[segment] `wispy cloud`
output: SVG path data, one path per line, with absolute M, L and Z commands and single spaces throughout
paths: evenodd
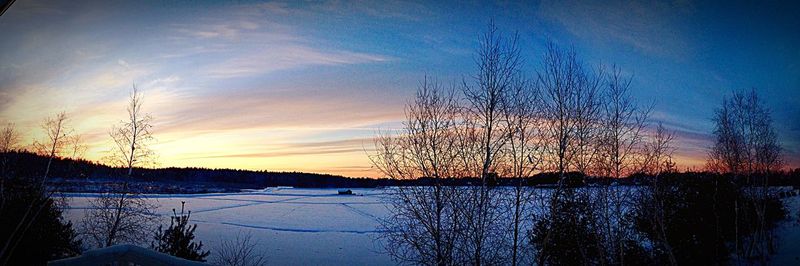
M 200 158 L 263 158 L 293 156 L 316 155 L 362 152 L 363 153 L 372 149 L 371 139 L 347 139 L 342 140 L 315 142 L 285 143 L 275 143 L 269 152 L 247 153 L 237 153 L 214 155 L 205 155 L 194 157 L 188 157 L 193 159 Z
M 628 45 L 642 52 L 656 55 L 681 57 L 686 56 L 690 49 L 689 44 L 678 23 L 686 16 L 693 12 L 693 7 L 689 1 L 652 1 L 642 0 L 628 1 L 624 0 L 602 1 L 556 1 L 546 0 L 541 3 L 539 15 L 563 26 L 566 30 L 579 37 L 591 41 L 602 42 L 609 46 L 620 42 Z
M 217 49 L 209 49 L 205 47 L 194 49 L 197 53 L 223 51 L 222 61 L 209 64 L 204 67 L 203 73 L 213 78 L 223 78 L 246 77 L 266 74 L 276 71 L 312 66 L 330 66 L 382 62 L 391 59 L 386 56 L 331 47 L 316 47 L 312 44 L 320 41 L 300 33 L 292 26 L 276 21 L 273 17 L 295 14 L 299 12 L 308 15 L 306 10 L 291 10 L 283 3 L 269 3 L 229 7 L 216 15 L 203 18 L 200 23 L 178 23 L 173 25 L 176 40 L 182 43 L 204 43 L 213 45 Z
M 165 101 L 151 106 L 159 110 L 159 125 L 162 131 L 185 131 L 228 130 L 245 128 L 280 129 L 295 128 L 312 130 L 321 128 L 338 129 L 349 128 L 395 120 L 402 117 L 402 109 L 389 109 L 377 102 L 361 102 L 341 96 L 334 96 L 322 91 L 319 96 L 308 95 L 303 92 L 292 92 L 272 93 L 268 91 L 263 93 L 252 93 L 250 97 L 236 93 L 228 94 L 215 94 L 204 96 L 195 95 L 186 97 L 180 100 L 181 106 L 174 106 L 174 102 Z
M 320 10 L 347 16 L 368 16 L 373 18 L 396 19 L 410 21 L 416 21 L 428 16 L 435 15 L 429 8 L 420 2 L 410 1 L 395 1 L 397 0 L 383 1 L 354 0 L 356 1 L 324 1 L 318 6 Z
M 209 66 L 207 73 L 213 77 L 222 78 L 227 78 L 249 76 L 270 73 L 276 71 L 303 67 L 308 66 L 324 66 L 347 65 L 364 63 L 388 61 L 386 57 L 364 53 L 360 53 L 344 51 L 324 51 L 296 44 L 278 44 L 273 46 L 268 46 L 251 54 L 244 54 L 218 65 Z

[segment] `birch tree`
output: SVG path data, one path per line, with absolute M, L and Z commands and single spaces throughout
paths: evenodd
M 630 94 L 631 79 L 623 77 L 620 69 L 615 67 L 608 79 L 604 103 L 600 145 L 603 160 L 601 162 L 605 175 L 616 179 L 624 177 L 641 169 L 642 158 L 642 150 L 644 142 L 644 132 L 652 107 L 642 107 L 637 104 Z
M 128 183 L 113 186 L 110 190 L 89 201 L 91 208 L 87 211 L 80 224 L 79 230 L 95 247 L 106 247 L 118 244 L 143 244 L 152 235 L 157 216 L 151 211 L 157 208 L 157 205 L 135 193 L 129 192 Z
M 0 152 L 4 153 L 12 151 L 16 149 L 19 142 L 19 132 L 17 131 L 14 123 L 7 123 L 0 131 Z
M 457 138 L 456 134 L 459 108 L 455 98 L 455 89 L 446 90 L 440 84 L 425 77 L 418 88 L 415 99 L 407 105 L 404 127 L 398 135 L 383 135 L 376 138 L 376 154 L 369 157 L 373 165 L 387 177 L 398 180 L 411 180 L 419 178 L 430 180 L 430 186 L 400 186 L 391 192 L 392 212 L 381 224 L 387 233 L 383 236 L 387 241 L 387 250 L 392 257 L 401 262 L 426 265 L 453 265 L 458 264 L 455 247 L 459 235 L 457 204 L 455 200 L 456 187 L 446 185 L 447 180 L 464 177 L 458 158 Z
M 715 111 L 713 120 L 715 124 L 714 134 L 715 138 L 715 145 L 709 150 L 707 164 L 711 170 L 728 173 L 739 174 L 765 173 L 780 170 L 782 163 L 782 150 L 777 140 L 777 136 L 773 126 L 770 110 L 766 108 L 754 89 L 749 92 L 735 92 L 731 98 L 724 99 L 721 107 Z
M 517 179 L 513 186 L 513 194 L 510 201 L 511 211 L 511 265 L 518 265 L 521 261 L 522 240 L 526 229 L 523 225 L 527 207 L 533 196 L 533 190 L 527 188 L 527 182 L 540 168 L 542 161 L 543 132 L 539 126 L 542 122 L 540 113 L 539 92 L 531 83 L 525 80 L 517 79 L 513 85 L 503 106 L 503 119 L 508 125 L 508 142 L 506 146 L 505 158 L 503 166 L 505 175 Z
M 45 134 L 43 139 L 39 141 L 35 141 L 33 145 L 36 152 L 48 158 L 48 162 L 44 173 L 42 182 L 48 178 L 53 159 L 61 154 L 68 144 L 68 143 L 72 129 L 67 126 L 68 117 L 65 112 L 61 112 L 44 120 L 41 126 Z
M 114 147 L 107 158 L 110 163 L 127 168 L 127 175 L 131 176 L 133 172 L 133 168 L 146 165 L 152 162 L 154 154 L 149 145 L 155 140 L 151 133 L 152 125 L 152 116 L 142 110 L 143 102 L 143 95 L 134 84 L 129 99 L 127 109 L 128 119 L 114 126 L 109 133 L 114 143 Z
M 83 139 L 83 135 L 79 134 L 75 134 L 75 135 L 70 137 L 67 141 L 67 146 L 66 155 L 70 158 L 76 160 L 84 159 L 83 158 L 88 148 L 86 144 Z
M 89 202 L 94 207 L 88 210 L 81 224 L 81 231 L 91 239 L 98 246 L 102 247 L 125 243 L 142 243 L 150 233 L 154 225 L 155 217 L 152 211 L 157 205 L 149 201 L 129 186 L 129 180 L 124 180 L 122 184 L 112 187 L 106 192 Z M 128 119 L 114 126 L 110 133 L 114 146 L 106 159 L 115 165 L 127 168 L 128 179 L 132 176 L 133 168 L 143 166 L 151 162 L 154 153 L 150 150 L 149 145 L 154 139 L 151 133 L 152 124 L 152 117 L 142 110 L 143 96 L 134 85 L 130 95 L 127 107 Z
M 503 255 L 503 250 L 497 248 L 500 244 L 497 234 L 502 232 L 502 217 L 498 209 L 501 199 L 491 191 L 501 174 L 499 165 L 503 164 L 504 152 L 508 143 L 509 124 L 504 121 L 503 110 L 508 98 L 521 75 L 520 70 L 522 60 L 517 42 L 518 35 L 504 36 L 492 22 L 480 37 L 475 59 L 477 70 L 471 79 L 462 80 L 461 89 L 465 99 L 463 109 L 463 130 L 461 135 L 464 164 L 469 172 L 480 179 L 480 186 L 470 186 L 460 201 L 466 206 L 462 210 L 466 236 L 465 251 L 471 259 L 470 263 L 475 265 L 488 264 L 495 264 L 507 259 Z
M 754 211 L 754 217 L 742 216 L 737 216 L 737 224 L 748 226 L 754 232 L 752 237 L 745 243 L 736 243 L 737 255 L 747 258 L 760 258 L 764 264 L 769 253 L 773 252 L 775 239 L 773 232 L 769 230 L 768 207 L 770 196 L 769 178 L 772 173 L 779 170 L 782 166 L 782 150 L 777 140 L 777 136 L 772 124 L 771 112 L 764 104 L 754 89 L 749 92 L 734 92 L 730 99 L 724 99 L 721 107 L 716 110 L 714 118 L 715 126 L 713 133 L 716 139 L 715 143 L 708 153 L 707 164 L 711 170 L 726 173 L 730 173 L 739 178 L 740 189 L 747 197 L 741 202 L 737 202 L 736 213 Z
M 581 110 L 594 95 L 587 95 L 597 90 L 598 73 L 590 72 L 578 58 L 574 50 L 558 48 L 554 43 L 548 43 L 542 59 L 541 67 L 536 74 L 536 84 L 542 92 L 543 139 L 545 139 L 544 154 L 545 168 L 557 174 L 558 178 L 556 189 L 549 193 L 541 202 L 546 209 L 543 213 L 535 215 L 536 227 L 532 233 L 531 238 L 535 246 L 537 264 L 544 264 L 560 257 L 584 254 L 580 259 L 585 259 L 589 246 L 582 244 L 591 240 L 584 238 L 585 234 L 578 234 L 580 223 L 563 223 L 574 219 L 565 217 L 566 213 L 575 210 L 586 210 L 585 199 L 578 197 L 572 189 L 565 189 L 567 174 L 575 164 L 575 157 L 581 120 L 589 115 Z M 554 246 L 556 240 L 562 243 L 582 243 L 569 250 Z

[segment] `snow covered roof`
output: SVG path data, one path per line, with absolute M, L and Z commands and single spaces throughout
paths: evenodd
M 61 265 L 65 266 L 70 265 L 188 265 L 209 265 L 204 263 L 188 260 L 172 256 L 134 245 L 126 245 L 128 244 L 90 250 L 85 252 L 81 255 L 76 257 L 61 259 L 48 262 L 48 265 Z

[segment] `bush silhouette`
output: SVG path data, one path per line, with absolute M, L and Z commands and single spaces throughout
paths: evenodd
M 196 224 L 192 225 L 188 224 L 191 212 L 184 212 L 184 208 L 185 202 L 181 202 L 181 212 L 178 214 L 174 208 L 169 228 L 164 229 L 160 226 L 153 243 L 151 243 L 151 247 L 157 251 L 190 260 L 199 261 L 204 261 L 210 252 L 202 250 L 203 246 L 202 242 L 194 242 L 194 232 L 197 226 Z

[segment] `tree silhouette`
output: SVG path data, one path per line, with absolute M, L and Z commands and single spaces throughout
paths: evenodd
M 80 231 L 92 240 L 97 247 L 106 247 L 118 244 L 129 243 L 137 244 L 146 242 L 146 238 L 151 234 L 156 216 L 151 210 L 155 209 L 156 205 L 140 195 L 130 192 L 126 181 L 125 183 L 112 186 L 110 190 L 89 201 L 91 207 L 84 216 L 80 226 Z
M 119 122 L 120 124 L 113 127 L 109 134 L 114 142 L 115 146 L 106 158 L 113 165 L 126 167 L 128 176 L 131 176 L 134 167 L 147 165 L 153 159 L 154 153 L 148 146 L 154 139 L 151 133 L 152 123 L 152 115 L 142 112 L 143 95 L 134 84 L 129 99 L 127 110 L 128 116 L 128 120 Z
M 188 224 L 190 219 L 191 211 L 185 212 L 185 202 L 181 201 L 181 212 L 177 213 L 173 208 L 173 215 L 171 218 L 169 227 L 162 230 L 162 226 L 160 226 L 155 236 L 155 241 L 151 243 L 151 247 L 157 251 L 186 259 L 197 261 L 203 261 L 211 252 L 202 250 L 203 246 L 202 242 L 194 242 L 194 234 L 197 224 L 191 225 Z
M 710 170 L 725 173 L 741 174 L 764 173 L 780 170 L 782 165 L 781 154 L 781 148 L 777 142 L 777 136 L 772 124 L 771 111 L 767 109 L 753 88 L 749 93 L 739 92 L 734 92 L 732 97 L 723 99 L 722 106 L 716 110 L 713 118 L 715 125 L 713 133 L 716 139 L 714 145 L 708 153 L 707 165 Z

